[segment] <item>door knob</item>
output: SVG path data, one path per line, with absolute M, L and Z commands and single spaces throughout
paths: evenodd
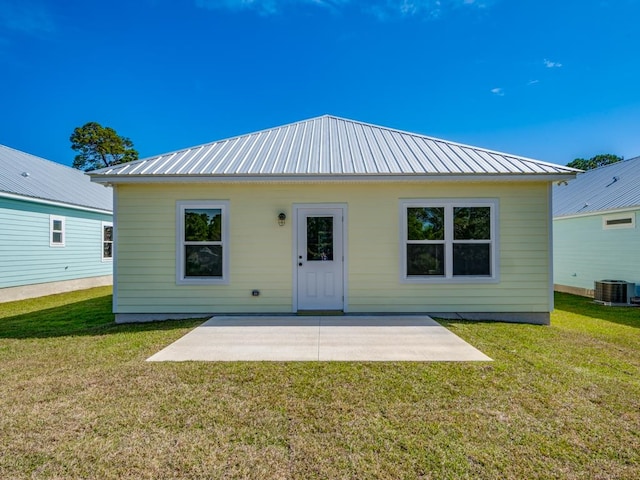
M 298 265 L 301 266 L 304 264 L 301 262 L 300 261 Z

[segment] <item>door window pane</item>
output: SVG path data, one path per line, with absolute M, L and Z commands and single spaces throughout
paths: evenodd
M 333 260 L 333 252 L 334 248 L 333 241 L 333 217 L 307 217 L 307 261 L 329 261 Z
M 444 275 L 444 244 L 407 244 L 407 275 L 418 275 L 422 276 L 427 275 Z
M 419 208 L 407 208 L 407 226 L 408 240 L 444 240 L 444 208 L 440 207 L 423 207 Z

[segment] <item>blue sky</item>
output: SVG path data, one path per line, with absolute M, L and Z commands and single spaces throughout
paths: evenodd
M 68 139 L 74 128 L 94 120 L 130 138 L 144 157 L 326 114 L 330 114 L 563 164 L 576 158 L 611 152 L 629 158 L 640 155 L 640 0 L 133 0 L 0 0 L 0 144 L 70 165 L 74 155 Z

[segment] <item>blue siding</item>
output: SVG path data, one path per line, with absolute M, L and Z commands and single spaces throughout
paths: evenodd
M 558 218 L 553 221 L 554 249 L 554 283 L 579 288 L 594 289 L 594 281 L 606 279 L 623 280 L 636 283 L 636 292 L 640 291 L 640 230 L 638 223 L 640 210 L 635 212 L 636 218 L 636 228 L 622 229 L 602 229 L 603 215 L 598 215 L 569 218 Z
M 112 275 L 112 261 L 102 262 L 102 222 L 112 222 L 112 215 L 103 214 L 12 199 L 0 198 L 0 288 L 10 287 L 107 275 Z M 65 247 L 50 247 L 50 215 L 65 217 Z

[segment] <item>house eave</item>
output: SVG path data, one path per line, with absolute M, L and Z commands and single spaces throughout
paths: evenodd
M 633 206 L 628 206 L 624 207 L 607 209 L 587 211 L 582 213 L 573 213 L 561 215 L 557 215 L 553 217 L 553 221 L 584 217 L 597 216 L 609 215 L 619 213 L 624 213 L 629 212 L 636 211 L 640 210 L 640 205 Z
M 113 215 L 113 211 L 86 206 L 71 204 L 63 202 L 27 196 L 5 192 L 0 192 L 0 198 L 6 198 L 40 204 L 53 206 L 71 209 L 102 214 Z
M 575 178 L 576 172 L 565 173 L 515 174 L 511 173 L 505 174 L 421 174 L 411 175 L 403 174 L 367 175 L 339 174 L 269 175 L 172 175 L 168 174 L 158 175 L 113 175 L 89 174 L 92 182 L 108 185 L 120 184 L 157 183 L 297 183 L 376 183 L 431 182 L 546 182 L 565 181 Z

